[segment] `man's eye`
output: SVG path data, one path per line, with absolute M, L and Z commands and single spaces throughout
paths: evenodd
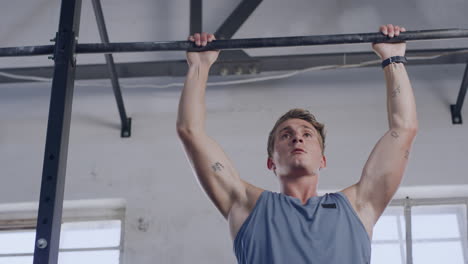
M 312 135 L 309 133 L 308 133 L 303 134 L 307 137 L 311 137 Z
M 289 137 L 289 134 L 284 134 L 280 137 L 283 139 L 285 139 Z

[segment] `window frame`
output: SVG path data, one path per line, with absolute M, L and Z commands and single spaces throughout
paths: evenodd
M 423 242 L 420 240 L 414 241 L 412 235 L 412 223 L 411 219 L 412 213 L 412 208 L 420 206 L 436 206 L 459 205 L 464 206 L 465 210 L 464 213 L 462 208 L 458 208 L 456 213 L 460 232 L 460 238 L 462 245 L 462 253 L 465 262 L 468 262 L 468 197 L 444 198 L 414 198 L 407 197 L 404 199 L 395 199 L 388 205 L 387 209 L 395 208 L 395 212 L 399 208 L 403 207 L 403 214 L 406 228 L 405 232 L 406 240 L 406 260 L 401 263 L 413 264 L 412 252 L 413 242 Z M 394 213 L 390 213 L 389 216 L 401 217 L 395 213 Z M 403 252 L 402 257 L 403 259 Z
M 119 264 L 123 263 L 124 251 L 125 218 L 126 204 L 125 200 L 121 199 L 100 199 L 98 200 L 76 200 L 72 201 L 68 200 L 64 201 L 62 213 L 62 220 L 61 225 L 66 223 L 94 221 L 118 220 L 121 222 L 119 247 L 79 249 L 60 249 L 59 252 L 67 252 L 88 251 L 112 249 L 119 249 Z M 16 203 L 0 204 L 0 231 L 18 231 L 23 230 L 34 231 L 36 230 L 38 211 L 38 203 L 28 202 L 30 203 Z M 0 254 L 0 257 L 11 257 L 34 256 L 34 253 L 22 253 Z

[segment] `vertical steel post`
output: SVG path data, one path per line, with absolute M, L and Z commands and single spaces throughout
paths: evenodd
M 465 259 L 466 264 L 468 264 L 468 198 L 467 201 L 465 203 L 465 216 L 466 220 L 465 225 L 465 238 L 463 239 L 466 239 L 464 245 L 467 245 L 463 251 L 464 251 Z M 463 246 L 463 243 L 462 244 Z
M 405 253 L 404 255 L 406 244 L 404 247 L 403 242 L 404 241 L 403 236 L 402 227 L 400 219 L 400 214 L 397 214 L 395 218 L 396 218 L 398 234 L 398 240 L 400 248 L 401 253 L 400 257 L 401 261 L 401 263 L 405 263 Z
M 62 0 L 58 32 L 55 39 L 54 59 L 55 63 L 50 102 L 45 151 L 43 163 L 42 181 L 39 202 L 39 207 L 36 230 L 36 239 L 33 264 L 57 264 L 58 256 L 65 181 L 70 124 L 76 63 L 74 55 L 79 28 L 81 5 L 81 0 Z
M 202 31 L 202 0 L 190 0 L 190 35 L 194 34 L 195 33 L 201 33 Z
M 406 197 L 405 201 L 404 212 L 405 217 L 406 237 L 406 254 L 407 258 L 406 264 L 413 264 L 412 243 L 412 222 L 411 209 L 410 198 Z
M 126 112 L 119 83 L 116 69 L 112 54 L 105 54 L 105 58 L 112 86 L 118 109 L 121 122 L 121 137 L 131 137 L 131 118 L 128 118 Z M 108 34 L 106 29 L 104 17 L 100 0 L 92 0 L 93 7 L 96 18 L 97 23 L 100 36 L 102 43 L 109 44 L 109 39 Z

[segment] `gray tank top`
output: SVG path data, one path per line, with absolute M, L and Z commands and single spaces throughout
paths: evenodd
M 340 192 L 310 198 L 305 205 L 297 198 L 265 190 L 258 199 L 254 208 L 239 230 L 234 241 L 234 251 L 239 264 L 366 264 L 370 264 L 371 248 L 371 242 L 362 222 L 361 222 L 346 196 Z

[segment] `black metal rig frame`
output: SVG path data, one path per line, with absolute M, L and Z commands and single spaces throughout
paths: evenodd
M 81 0 L 62 0 L 58 32 L 53 40 L 56 45 L 0 48 L 0 57 L 11 56 L 53 55 L 54 67 L 22 68 L 1 69 L 3 72 L 48 77 L 53 73 L 53 77 L 43 167 L 34 256 L 34 264 L 56 264 L 58 260 L 59 242 L 63 203 L 73 92 L 75 79 L 96 79 L 110 77 L 121 121 L 121 137 L 131 137 L 131 118 L 127 117 L 119 83 L 118 76 L 125 77 L 161 76 L 180 76 L 186 73 L 186 61 L 167 61 L 115 64 L 111 53 L 173 50 L 198 51 L 217 49 L 226 50 L 220 56 L 211 73 L 220 74 L 234 68 L 245 73 L 256 73 L 263 71 L 294 70 L 329 64 L 344 65 L 375 59 L 375 54 L 368 52 L 252 57 L 240 49 L 251 48 L 360 43 L 369 42 L 396 42 L 429 39 L 456 38 L 468 38 L 468 30 L 459 29 L 426 30 L 405 32 L 391 39 L 379 33 L 372 33 L 245 39 L 230 39 L 234 34 L 259 5 L 263 0 L 243 0 L 215 33 L 218 39 L 201 48 L 188 41 L 154 42 L 110 43 L 105 24 L 100 0 L 92 0 L 93 6 L 102 43 L 77 44 L 78 37 L 81 7 Z M 441 64 L 468 63 L 468 55 L 465 49 L 439 49 L 437 50 L 419 50 L 407 51 L 407 55 L 423 55 L 428 56 L 443 53 L 461 51 L 456 55 L 441 57 L 436 59 L 414 61 L 409 64 Z M 461 110 L 468 85 L 468 64 L 467 64 L 456 104 L 451 105 L 452 124 L 462 124 Z M 190 0 L 190 33 L 202 32 L 202 0 Z M 81 72 L 77 70 L 76 55 L 81 53 L 105 53 L 106 65 L 94 65 L 80 66 Z M 0 76 L 0 83 L 13 81 Z M 80 74 L 75 76 L 75 70 Z

